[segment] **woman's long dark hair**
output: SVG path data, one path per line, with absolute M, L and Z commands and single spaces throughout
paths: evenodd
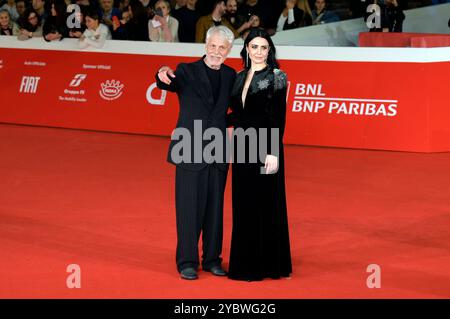
M 41 19 L 39 15 L 36 10 L 31 7 L 27 8 L 22 16 L 22 17 L 19 18 L 19 26 L 24 29 L 30 32 L 35 32 L 41 24 Z M 38 20 L 37 24 L 38 25 L 34 26 L 30 23 L 28 19 L 29 17 L 33 12 L 36 16 Z
M 259 28 L 252 28 L 249 33 L 245 39 L 243 48 L 240 54 L 243 60 L 244 66 L 248 70 L 251 66 L 251 61 L 249 57 L 248 59 L 247 48 L 248 44 L 255 38 L 260 37 L 266 39 L 269 44 L 269 51 L 266 63 L 269 67 L 273 69 L 275 68 L 279 68 L 279 64 L 276 58 L 276 49 L 272 40 L 268 32 L 263 29 Z
M 45 1 L 45 8 L 48 15 L 47 20 L 51 21 L 55 24 L 59 26 L 65 26 L 66 24 L 67 12 L 67 6 L 64 0 L 53 0 L 49 1 Z M 53 4 L 57 15 L 56 16 L 52 16 L 51 10 Z
M 130 0 L 129 5 L 130 9 L 131 7 L 132 17 L 130 21 L 130 22 L 137 23 L 142 20 L 146 18 L 146 10 L 142 3 L 138 0 Z

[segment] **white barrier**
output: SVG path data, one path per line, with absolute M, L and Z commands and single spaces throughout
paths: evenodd
M 313 61 L 384 62 L 441 62 L 450 61 L 450 47 L 432 48 L 371 48 L 349 47 L 287 46 L 281 45 L 277 47 L 277 57 L 280 59 L 292 60 Z M 64 39 L 58 42 L 47 42 L 40 38 L 35 38 L 25 41 L 20 41 L 11 36 L 2 36 L 0 39 L 0 48 L 30 49 L 45 50 L 76 51 L 149 55 L 164 56 L 199 57 L 204 54 L 205 48 L 203 44 L 187 43 L 163 43 L 132 41 L 106 40 L 104 48 L 100 49 L 93 48 L 80 50 L 77 45 L 77 40 L 73 39 Z M 235 43 L 230 54 L 230 58 L 238 58 L 243 44 Z

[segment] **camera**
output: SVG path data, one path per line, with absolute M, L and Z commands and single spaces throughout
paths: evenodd
M 157 15 L 161 17 L 163 17 L 163 13 L 161 8 L 159 8 L 155 10 L 155 15 Z

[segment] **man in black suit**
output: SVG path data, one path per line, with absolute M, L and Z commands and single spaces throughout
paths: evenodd
M 234 38 L 233 32 L 224 26 L 216 26 L 208 30 L 206 38 L 206 54 L 198 61 L 191 63 L 180 63 L 174 73 L 168 66 L 160 68 L 156 77 L 158 88 L 177 93 L 180 107 L 179 115 L 169 148 L 168 161 L 176 166 L 175 190 L 176 204 L 177 241 L 176 263 L 182 279 L 198 279 L 197 271 L 199 264 L 198 243 L 201 232 L 203 244 L 202 269 L 218 276 L 225 276 L 226 272 L 222 269 L 221 262 L 223 223 L 223 204 L 227 170 L 226 152 L 224 151 L 220 159 L 215 156 L 212 162 L 203 156 L 207 142 L 195 140 L 208 129 L 220 130 L 223 146 L 226 146 L 226 117 L 231 91 L 235 77 L 235 70 L 223 64 L 231 49 Z M 187 144 L 189 149 L 180 151 L 180 143 Z M 190 139 L 184 140 L 186 132 L 190 135 Z

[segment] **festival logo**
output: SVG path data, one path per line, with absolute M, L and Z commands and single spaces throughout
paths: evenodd
M 156 83 L 152 83 L 148 88 L 146 92 L 146 98 L 148 102 L 149 103 L 153 105 L 164 105 L 165 103 L 167 92 L 166 90 L 162 90 L 158 89 Z M 161 94 L 159 98 L 154 98 L 152 94 L 155 90 Z

